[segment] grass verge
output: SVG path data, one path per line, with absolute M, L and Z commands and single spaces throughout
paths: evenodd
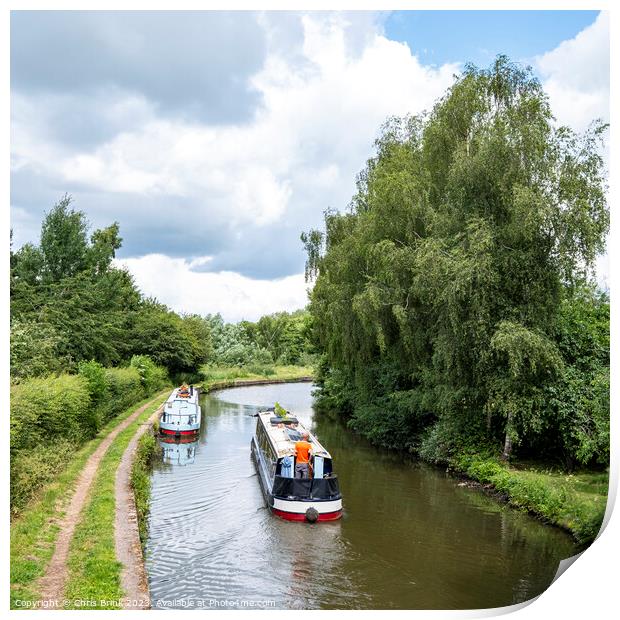
M 120 580 L 121 564 L 116 560 L 114 533 L 115 509 L 115 487 L 116 471 L 125 449 L 140 425 L 146 421 L 162 403 L 158 402 L 146 410 L 122 432 L 118 435 L 102 459 L 90 496 L 79 523 L 76 528 L 70 548 L 68 563 L 69 574 L 65 590 L 65 597 L 69 602 L 68 609 L 84 608 L 74 603 L 78 601 L 88 601 L 88 609 L 119 609 L 123 593 Z
M 596 537 L 600 529 L 605 512 L 608 488 L 608 472 L 579 472 L 570 474 L 554 470 L 516 464 L 509 466 L 494 458 L 486 458 L 472 454 L 461 454 L 451 459 L 450 466 L 453 470 L 485 485 L 490 485 L 497 491 L 502 494 L 511 505 L 534 514 L 548 522 L 570 531 L 578 543 L 585 546 L 591 543 Z
M 281 382 L 312 377 L 313 371 L 311 367 L 299 366 L 248 365 L 241 367 L 221 367 L 203 366 L 200 370 L 203 391 L 207 392 L 211 390 L 234 385 L 243 381 L 270 381 Z
M 78 478 L 88 459 L 107 435 L 119 424 L 133 413 L 139 407 L 153 400 L 152 396 L 134 404 L 109 422 L 99 432 L 96 437 L 88 442 L 75 453 L 63 471 L 49 484 L 42 488 L 40 492 L 23 510 L 19 517 L 12 520 L 10 527 L 10 578 L 11 584 L 10 605 L 11 609 L 22 609 L 24 603 L 36 601 L 41 597 L 36 587 L 36 580 L 43 575 L 54 550 L 59 528 L 58 524 L 71 497 Z
M 131 484 L 134 492 L 140 540 L 144 547 L 148 533 L 148 515 L 150 507 L 151 479 L 151 465 L 154 459 L 161 453 L 161 449 L 156 439 L 157 427 L 155 423 L 151 432 L 147 432 L 139 438 L 135 459 L 132 466 L 131 477 Z

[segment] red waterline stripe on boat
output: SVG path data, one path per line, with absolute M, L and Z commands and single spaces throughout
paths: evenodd
M 306 519 L 305 513 L 295 513 L 272 508 L 272 513 L 284 519 L 294 521 L 305 521 Z M 339 519 L 342 515 L 342 510 L 326 513 L 319 513 L 318 521 L 328 521 L 335 520 Z
M 170 430 L 163 428 L 160 427 L 160 431 L 164 434 L 177 435 L 189 435 L 198 433 L 198 430 L 184 430 L 180 431 L 174 430 Z

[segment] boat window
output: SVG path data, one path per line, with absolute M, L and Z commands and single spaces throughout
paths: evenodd
M 332 459 L 330 458 L 324 458 L 324 460 L 323 475 L 326 476 L 331 474 L 333 470 L 332 467 Z

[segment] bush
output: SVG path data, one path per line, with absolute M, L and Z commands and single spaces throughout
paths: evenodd
M 102 421 L 105 423 L 115 415 L 127 408 L 133 403 L 143 399 L 146 393 L 142 385 L 140 374 L 136 368 L 128 367 L 130 368 L 111 368 L 105 369 L 105 375 L 109 396 L 108 402 L 102 408 Z
M 220 353 L 217 360 L 218 364 L 224 366 L 245 366 L 249 364 L 253 364 L 272 365 L 274 362 L 273 357 L 269 351 L 253 343 L 236 343 L 231 346 Z
M 10 428 L 11 450 L 29 448 L 60 437 L 72 442 L 79 443 L 92 436 L 93 428 L 96 424 L 87 383 L 82 377 L 74 375 L 61 375 L 57 377 L 32 378 L 11 387 Z
M 62 375 L 58 377 L 32 378 L 11 387 L 10 426 L 11 479 L 10 488 L 11 512 L 15 514 L 31 499 L 42 486 L 50 481 L 66 464 L 74 449 L 80 444 L 94 435 L 97 422 L 85 379 L 79 376 Z
M 42 486 L 51 482 L 58 473 L 64 468 L 76 449 L 76 445 L 64 439 L 58 439 L 52 444 L 41 444 L 32 448 L 18 451 L 12 456 L 10 466 L 10 498 L 11 512 L 15 514 L 20 511 Z
M 77 375 L 50 376 L 43 378 L 28 378 L 10 388 L 11 511 L 14 515 L 34 496 L 41 487 L 50 481 L 63 469 L 74 450 L 87 440 L 93 438 L 105 422 L 168 383 L 165 371 L 151 363 L 142 361 L 144 380 L 136 367 L 107 369 L 94 361 L 80 363 Z
M 92 360 L 88 362 L 82 362 L 78 364 L 78 373 L 86 382 L 89 392 L 93 409 L 94 409 L 92 434 L 94 435 L 102 425 L 103 410 L 109 401 L 109 392 L 106 377 L 105 368 L 96 361 Z
M 142 355 L 135 355 L 131 358 L 130 367 L 138 369 L 142 385 L 146 393 L 151 393 L 162 388 L 169 382 L 166 370 L 162 367 L 157 366 L 148 356 Z
M 264 365 L 272 365 L 274 362 L 272 354 L 266 349 L 257 347 L 251 352 L 251 360 L 249 360 L 255 364 Z

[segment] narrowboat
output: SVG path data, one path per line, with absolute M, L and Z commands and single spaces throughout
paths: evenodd
M 339 519 L 342 515 L 342 499 L 339 488 L 338 479 L 332 468 L 332 458 L 315 436 L 306 429 L 295 417 L 276 415 L 272 409 L 258 412 L 255 433 L 251 441 L 251 452 L 265 500 L 272 513 L 286 520 L 315 522 Z M 295 444 L 302 439 L 304 433 L 308 433 L 308 441 L 311 445 L 311 454 L 308 478 L 295 478 Z
M 175 388 L 167 400 L 165 404 L 160 420 L 159 428 L 161 434 L 175 437 L 194 436 L 198 434 L 200 430 L 201 420 L 201 409 L 198 401 L 199 397 L 199 390 L 191 386 L 182 385 L 181 387 Z

